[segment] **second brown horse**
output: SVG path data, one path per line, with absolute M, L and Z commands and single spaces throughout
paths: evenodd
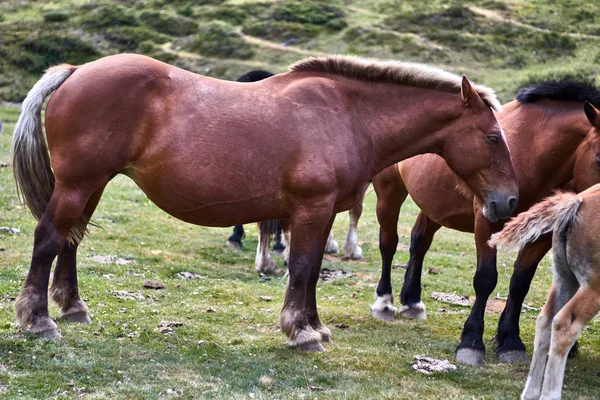
M 472 364 L 483 364 L 485 348 L 483 338 L 485 305 L 497 282 L 496 251 L 487 245 L 490 235 L 502 229 L 502 223 L 491 222 L 482 216 L 478 199 L 471 194 L 466 194 L 463 187 L 442 159 L 434 155 L 423 155 L 402 162 L 386 169 L 372 179 L 377 196 L 377 213 L 380 226 L 380 247 L 383 265 L 382 276 L 377 289 L 377 301 L 372 307 L 372 316 L 381 319 L 393 319 L 397 310 L 392 306 L 391 265 L 398 241 L 397 225 L 400 208 L 408 193 L 421 209 L 411 234 L 410 257 L 400 298 L 403 306 L 399 311 L 402 315 L 412 318 L 425 318 L 425 308 L 421 300 L 421 276 L 424 257 L 432 242 L 435 233 L 442 226 L 465 232 L 474 232 L 477 252 L 477 269 L 473 280 L 476 297 L 471 313 L 466 321 L 456 355 L 457 361 Z M 504 106 L 503 112 L 496 114 L 506 133 L 519 184 L 520 196 L 517 212 L 525 210 L 557 189 L 583 190 L 600 181 L 600 128 L 594 107 L 585 100 L 600 104 L 600 92 L 585 83 L 552 81 L 538 84 L 522 90 L 514 101 Z M 515 262 L 507 304 L 500 320 L 496 337 L 498 357 L 504 362 L 527 361 L 524 345 L 519 336 L 519 318 L 522 304 L 539 262 L 551 247 L 551 235 L 547 235 L 523 247 Z

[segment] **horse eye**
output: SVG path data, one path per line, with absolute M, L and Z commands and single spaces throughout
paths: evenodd
M 597 166 L 600 166 L 600 158 L 596 156 L 595 159 L 595 161 Z
M 486 141 L 491 144 L 498 144 L 500 140 L 499 136 L 497 135 L 487 135 L 486 137 Z

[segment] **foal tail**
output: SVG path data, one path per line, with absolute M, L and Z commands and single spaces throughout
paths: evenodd
M 512 249 L 518 249 L 522 247 L 526 244 L 536 240 L 542 235 L 553 230 L 557 232 L 563 233 L 568 230 L 575 218 L 578 210 L 582 202 L 582 198 L 574 193 L 562 192 L 548 198 L 530 208 L 529 210 L 520 214 L 507 223 L 502 231 L 493 235 L 488 244 L 493 247 Z
M 50 200 L 54 189 L 55 179 L 51 166 L 48 150 L 42 128 L 41 111 L 45 99 L 61 85 L 76 70 L 78 66 L 63 64 L 48 69 L 41 79 L 37 82 L 29 92 L 21 107 L 21 113 L 15 128 L 12 144 L 13 162 L 13 171 L 19 196 L 26 204 L 37 220 L 41 218 Z

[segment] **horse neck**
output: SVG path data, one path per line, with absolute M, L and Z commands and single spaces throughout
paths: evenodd
M 419 154 L 441 152 L 445 134 L 441 130 L 449 121 L 459 116 L 463 108 L 460 95 L 423 88 L 393 84 L 354 81 L 350 83 L 351 97 L 354 101 L 351 107 L 354 112 L 356 125 L 371 144 L 372 152 L 372 176 L 392 164 Z
M 520 104 L 516 102 L 505 107 L 499 119 L 502 125 L 506 127 L 503 122 L 519 124 L 510 128 L 510 134 L 509 143 L 517 169 L 529 174 L 537 180 L 537 185 L 531 182 L 523 182 L 531 189 L 535 186 L 543 186 L 548 185 L 551 189 L 565 184 L 572 179 L 577 150 L 585 139 L 586 135 L 589 130 L 589 125 L 583 112 L 583 107 L 580 103 L 543 100 L 532 104 Z

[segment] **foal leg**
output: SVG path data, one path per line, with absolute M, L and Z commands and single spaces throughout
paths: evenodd
M 276 222 L 275 231 L 275 242 L 272 249 L 275 254 L 282 254 L 285 249 L 285 245 L 283 243 L 282 233 L 282 229 L 281 225 L 279 221 Z
M 403 305 L 400 310 L 400 314 L 407 318 L 422 319 L 426 319 L 426 312 L 425 307 L 421 300 L 421 278 L 424 258 L 431 245 L 434 236 L 441 226 L 430 219 L 421 211 L 411 232 L 410 257 L 405 275 L 405 279 L 401 293 L 401 302 Z
M 61 307 L 60 316 L 67 321 L 88 323 L 91 322 L 88 313 L 88 309 L 84 302 L 79 296 L 76 266 L 76 256 L 79 243 L 70 243 L 66 242 L 63 246 L 58 254 L 52 285 L 50 289 L 51 298 Z M 104 186 L 92 194 L 84 209 L 83 216 L 89 221 L 96 208 L 104 190 Z
M 357 243 L 357 232 L 358 222 L 361 216 L 363 208 L 363 199 L 354 207 L 349 210 L 349 228 L 346 240 L 344 247 L 344 257 L 350 259 L 355 260 L 359 260 L 363 259 L 363 252 L 361 247 Z
M 552 283 L 547 300 L 540 313 L 537 319 L 533 353 L 532 359 L 529 372 L 524 389 L 521 395 L 521 400 L 535 400 L 539 399 L 541 393 L 542 383 L 550 346 L 551 338 L 551 323 L 555 313 L 557 290 L 556 286 Z
M 55 257 L 66 242 L 66 238 L 71 229 L 82 214 L 89 197 L 89 193 L 64 189 L 57 182 L 52 196 L 47 208 L 39 222 L 35 230 L 33 252 L 30 269 L 23 288 L 15 304 L 16 319 L 22 327 L 30 326 L 29 332 L 48 338 L 60 338 L 56 323 L 48 315 L 48 284 L 51 266 Z
M 476 298 L 470 314 L 465 323 L 461 336 L 461 340 L 456 352 L 456 361 L 462 363 L 473 365 L 481 365 L 485 362 L 484 358 L 485 354 L 485 346 L 483 342 L 484 322 L 485 309 L 488 298 L 496 286 L 498 274 L 496 267 L 496 250 L 489 247 L 487 243 L 492 233 L 498 230 L 487 222 L 481 213 L 478 213 L 475 218 L 475 237 L 477 253 L 477 269 L 473 281 Z
M 391 282 L 391 267 L 398 243 L 397 227 L 400 209 L 408 194 L 395 166 L 386 168 L 372 179 L 377 198 L 376 213 L 380 228 L 379 247 L 382 260 L 382 270 L 381 277 L 376 290 L 375 302 L 371 307 L 371 315 L 376 319 L 390 321 L 395 319 L 396 309 L 393 305 L 393 292 Z
M 560 399 L 566 363 L 569 351 L 572 347 L 586 325 L 600 310 L 600 292 L 589 286 L 587 287 L 581 287 L 562 309 L 557 313 L 552 322 L 552 335 L 548 360 L 544 377 L 544 382 L 541 397 L 543 399 Z
M 258 239 L 257 251 L 255 261 L 255 271 L 266 274 L 275 274 L 276 266 L 270 252 L 270 244 L 272 232 L 272 225 L 273 221 L 265 221 L 263 222 L 258 222 L 259 235 Z
M 311 207 L 307 206 L 297 211 L 292 220 L 292 234 L 295 239 L 290 245 L 289 280 L 284 304 L 280 316 L 280 327 L 287 336 L 289 345 L 303 350 L 316 351 L 323 351 L 325 347 L 321 345 L 321 334 L 314 329 L 309 322 L 308 301 L 308 286 L 311 279 L 313 266 L 318 256 L 318 252 L 323 249 L 322 236 L 327 235 L 326 228 L 330 226 L 330 222 L 333 218 L 333 212 L 317 211 L 320 207 L 323 211 L 323 205 L 319 207 Z
M 280 220 L 279 222 L 281 227 L 282 233 L 282 245 L 285 247 L 283 251 L 284 261 L 284 265 L 287 266 L 289 265 L 289 261 L 291 244 L 291 225 L 289 220 Z
M 520 337 L 519 320 L 524 299 L 529 290 L 531 282 L 535 274 L 538 264 L 552 246 L 552 238 L 550 233 L 542 237 L 535 242 L 525 245 L 520 251 L 514 265 L 514 270 L 511 279 L 509 293 L 506 305 L 500 318 L 496 337 L 497 349 L 496 351 L 499 358 L 500 362 L 511 363 L 528 362 L 529 360 L 525 351 L 525 346 Z

